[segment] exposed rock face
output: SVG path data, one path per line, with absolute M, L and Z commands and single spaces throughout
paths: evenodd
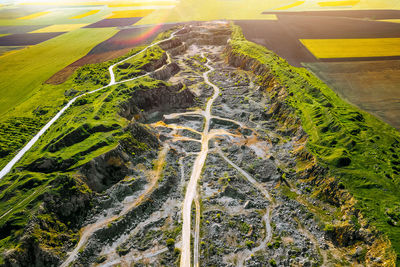
M 175 63 L 171 63 L 166 65 L 160 69 L 158 69 L 149 75 L 151 77 L 158 80 L 167 80 L 179 72 L 180 70 L 179 66 Z
M 129 229 L 134 229 L 139 223 L 144 221 L 150 217 L 153 213 L 158 211 L 163 205 L 169 196 L 175 192 L 178 184 L 178 180 L 176 161 L 176 155 L 173 151 L 170 155 L 171 159 L 167 161 L 173 163 L 164 174 L 164 179 L 162 179 L 156 189 L 139 204 L 119 220 L 114 221 L 105 227 L 101 228 L 94 232 L 93 237 L 88 243 L 79 258 L 78 262 L 85 266 L 92 264 L 95 260 L 97 255 L 107 243 L 112 242 L 115 236 L 120 236 L 124 233 L 129 232 Z
M 163 53 L 162 57 L 160 59 L 154 60 L 153 61 L 146 64 L 141 68 L 147 72 L 150 72 L 158 69 L 164 65 L 165 65 L 167 61 L 167 57 L 166 53 Z
M 92 193 L 85 190 L 86 186 L 80 181 L 79 186 L 77 181 L 67 175 L 60 175 L 52 182 L 52 186 L 59 189 L 59 194 L 46 193 L 44 196 L 44 209 L 49 212 L 56 214 L 59 219 L 64 222 L 69 222 L 75 225 L 81 223 L 81 220 L 86 216 L 86 212 L 91 205 L 91 201 Z M 83 190 L 70 190 L 75 187 Z
M 43 157 L 36 160 L 27 166 L 26 165 L 26 169 L 35 172 L 50 173 L 56 171 L 64 171 L 66 170 L 74 164 L 76 163 L 76 160 L 72 159 L 72 158 L 65 160 L 58 158 L 51 157 L 47 158 Z
M 176 38 L 173 38 L 173 39 L 165 41 L 160 43 L 159 46 L 164 50 L 169 50 L 169 49 L 177 47 L 182 45 L 183 44 L 181 40 Z
M 230 28 L 211 29 L 207 29 L 207 30 L 197 27 L 186 26 L 185 31 L 178 32 L 177 36 L 182 42 L 186 42 L 188 46 L 195 43 L 199 45 L 213 45 L 217 46 L 226 45 L 227 41 L 230 37 L 231 32 Z
M 20 251 L 15 249 L 16 250 L 11 250 L 6 253 L 5 257 L 5 266 L 15 267 L 18 266 L 33 266 L 37 267 L 42 266 L 56 266 L 60 263 L 60 259 L 54 255 L 51 251 L 44 249 L 40 247 L 38 242 L 32 237 L 28 237 L 22 241 L 21 247 Z
M 259 82 L 261 89 L 265 90 L 272 96 L 271 103 L 267 112 L 263 115 L 266 119 L 273 118 L 283 124 L 282 130 L 284 135 L 288 135 L 292 133 L 299 136 L 300 140 L 304 133 L 301 126 L 300 121 L 293 108 L 288 105 L 285 101 L 287 94 L 286 89 L 281 85 L 277 81 L 268 68 L 255 59 L 242 54 L 236 53 L 231 46 L 227 46 L 225 50 L 226 58 L 228 64 L 250 71 L 261 77 Z
M 258 61 L 243 54 L 237 53 L 236 54 L 231 46 L 227 46 L 225 50 L 226 55 L 227 63 L 235 67 L 238 67 L 247 70 L 251 71 L 256 74 L 259 75 L 263 75 L 264 79 L 267 80 L 271 79 L 274 77 L 272 75 L 268 75 L 269 71 L 266 66 L 262 64 Z
M 134 91 L 129 99 L 121 105 L 121 109 L 120 114 L 121 116 L 131 120 L 134 115 L 138 114 L 142 110 L 148 112 L 156 110 L 161 112 L 177 108 L 185 108 L 191 106 L 194 102 L 195 97 L 191 91 L 187 90 L 181 90 L 183 87 L 182 83 L 177 85 L 169 86 L 163 85 L 157 88 L 153 89 L 139 89 Z
M 189 46 L 193 44 L 202 45 L 209 45 L 220 46 L 225 45 L 230 37 L 231 32 L 229 27 L 225 28 L 215 29 L 212 28 L 208 29 L 204 29 L 193 24 L 194 25 L 188 25 L 177 33 L 175 38 L 161 43 L 158 45 L 164 50 L 168 50 L 171 55 L 179 55 L 186 51 Z
M 114 149 L 93 159 L 89 162 L 81 167 L 79 171 L 83 174 L 82 178 L 92 191 L 101 192 L 123 179 L 127 176 L 133 174 L 130 164 L 134 159 L 132 158 L 140 156 L 144 151 L 136 146 L 137 141 L 146 145 L 148 150 L 152 150 L 157 149 L 159 142 L 157 138 L 148 130 L 136 123 L 134 123 L 129 125 L 125 131 L 129 133 L 131 137 L 121 141 L 119 145 Z M 134 140 L 133 144 L 131 140 Z
M 186 43 L 182 43 L 182 44 L 176 47 L 174 47 L 168 50 L 169 52 L 172 56 L 179 55 L 183 53 L 187 50 L 188 46 Z
M 24 230 L 23 236 L 20 240 L 20 247 L 9 251 L 5 256 L 5 266 L 59 266 L 62 252 L 70 248 L 74 245 L 75 232 L 67 229 L 66 224 L 71 228 L 78 230 L 90 209 L 93 195 L 83 182 L 68 175 L 60 174 L 50 184 L 52 190 L 43 194 L 43 203 L 38 212 L 31 220 Z
M 117 148 L 92 160 L 86 164 L 81 167 L 81 173 L 83 174 L 84 180 L 92 190 L 100 192 L 111 186 L 131 173 L 129 169 L 126 165 L 129 162 L 130 158 L 126 152 L 119 146 Z

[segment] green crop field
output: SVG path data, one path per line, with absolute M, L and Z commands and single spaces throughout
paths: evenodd
M 0 115 L 4 116 L 15 107 L 31 97 L 35 93 L 39 90 L 41 85 L 56 72 L 88 53 L 94 46 L 110 37 L 118 31 L 112 28 L 103 28 L 101 29 L 79 29 L 62 35 L 32 47 L 27 48 L 15 53 L 4 56 L 0 58 L 0 93 L 2 96 L 0 100 Z M 12 116 L 18 115 L 13 112 Z
M 97 13 L 95 13 L 89 16 L 84 17 L 77 19 L 70 19 L 74 17 L 81 15 L 85 10 L 71 8 L 72 9 L 65 8 L 63 9 L 55 10 L 43 15 L 36 18 L 28 19 L 2 19 L 0 16 L 0 25 L 5 26 L 30 25 L 48 25 L 61 24 L 92 23 L 101 19 L 109 14 L 109 11 L 105 10 L 101 10 Z M 86 10 L 87 11 L 91 9 Z

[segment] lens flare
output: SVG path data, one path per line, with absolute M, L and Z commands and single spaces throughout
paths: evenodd
M 162 16 L 158 16 L 158 23 L 150 25 L 136 25 L 138 26 L 133 25 L 131 29 L 137 29 L 137 31 L 131 33 L 133 34 L 129 35 L 128 35 L 118 39 L 113 42 L 115 44 L 127 46 L 133 46 L 142 44 L 150 40 L 153 38 L 164 29 L 165 30 L 167 24 L 164 23 L 167 14 L 163 13 L 164 15 Z

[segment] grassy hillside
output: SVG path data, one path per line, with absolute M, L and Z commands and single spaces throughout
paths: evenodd
M 118 115 L 122 103 L 126 101 L 137 88 L 144 90 L 166 84 L 148 77 L 143 78 L 114 86 L 83 97 L 77 100 L 39 140 L 21 160 L 16 168 L 0 181 L 0 243 L 0 264 L 4 263 L 2 253 L 9 249 L 15 249 L 16 253 L 22 254 L 32 249 L 26 246 L 38 245 L 58 253 L 64 253 L 64 246 L 69 246 L 76 241 L 80 215 L 90 208 L 89 198 L 92 192 L 81 180 L 76 173 L 76 168 L 86 163 L 92 159 L 111 150 L 121 143 L 133 154 L 148 150 L 147 144 L 136 139 L 131 131 L 124 129 L 130 124 L 128 120 Z M 66 83 L 57 86 L 47 85 L 51 88 L 58 88 L 58 92 L 66 92 L 77 94 L 87 90 L 95 89 L 109 82 L 108 67 L 118 61 L 143 49 L 143 47 L 137 47 L 123 57 L 108 62 L 84 66 L 77 70 Z M 24 138 L 25 133 L 30 133 L 32 129 L 37 129 L 36 123 L 47 122 L 40 116 L 41 111 L 46 116 L 54 111 L 48 109 L 37 109 L 36 116 L 30 121 L 25 121 L 20 118 L 10 118 L 8 122 L 3 124 L 2 135 L 0 141 L 0 148 L 8 149 L 15 137 Z M 82 202 L 74 216 L 63 217 L 56 212 L 62 213 L 63 209 L 59 207 L 54 210 L 55 214 L 49 212 L 47 207 L 44 211 L 43 206 L 56 205 L 67 203 L 69 198 L 78 199 Z M 155 46 L 161 58 L 164 51 Z M 67 94 L 63 100 L 67 101 L 72 95 Z M 54 202 L 49 202 L 49 198 L 59 199 Z M 140 55 L 141 62 L 148 63 L 150 59 L 146 62 Z M 139 71 L 133 68 L 133 72 Z
M 9 160 L 15 155 L 17 151 L 35 135 L 43 125 L 49 121 L 67 101 L 71 97 L 67 95 L 72 92 L 79 92 L 98 88 L 109 83 L 109 78 L 108 67 L 112 64 L 122 59 L 123 57 L 103 63 L 85 66 L 81 68 L 65 82 L 59 85 L 41 84 L 45 80 L 60 68 L 51 64 L 66 64 L 62 62 L 67 58 L 53 60 L 57 55 L 63 51 L 63 46 L 57 47 L 51 52 L 45 52 L 47 45 L 38 51 L 36 46 L 31 49 L 39 53 L 29 53 L 36 56 L 32 59 L 28 58 L 23 61 L 19 53 L 14 55 L 22 61 L 19 64 L 17 59 L 13 58 L 12 61 L 25 70 L 30 69 L 24 78 L 22 70 L 16 70 L 16 66 L 11 68 L 11 57 L 6 64 L 10 64 L 10 69 L 0 74 L 0 76 L 7 72 L 11 79 L 4 78 L 0 83 L 7 84 L 4 86 L 12 86 L 13 90 L 1 92 L 6 96 L 0 99 L 0 104 L 3 100 L 5 106 L 10 106 L 9 111 L 4 113 L 0 121 L 0 168 L 4 167 Z M 142 57 L 148 53 L 133 57 L 132 60 L 140 60 L 141 66 L 132 65 L 129 69 L 130 73 L 137 72 L 143 73 L 143 70 L 136 69 L 163 55 L 158 47 L 153 47 L 151 51 L 158 51 L 151 57 Z M 37 51 L 43 52 L 50 57 L 50 65 L 43 65 L 40 69 L 32 70 L 36 65 L 40 65 L 40 59 L 44 60 L 43 55 Z M 125 56 L 126 58 L 144 47 L 137 47 Z M 79 29 L 84 33 L 89 30 L 91 33 L 92 29 Z M 17 81 L 13 76 L 22 78 L 22 81 Z M 95 29 L 93 30 L 98 33 L 104 29 Z M 22 101 L 28 99 L 19 105 L 17 105 L 17 101 Z M 32 67 L 23 65 L 22 62 L 32 65 Z M 115 30 L 105 30 L 110 34 Z M 93 34 L 88 34 L 86 38 L 91 38 Z M 27 52 L 23 52 L 24 56 L 28 56 Z M 118 78 L 119 69 L 116 68 Z M 74 45 L 78 45 L 79 41 L 74 43 Z M 15 71 L 14 76 L 10 74 Z M 74 33 L 71 38 L 75 36 Z M 24 94 L 24 87 L 26 91 Z
M 113 64 L 127 57 L 136 53 L 145 47 L 142 46 L 134 48 L 131 52 L 124 56 L 107 62 L 95 64 L 87 65 L 80 68 L 63 84 L 57 85 L 44 84 L 40 88 L 29 100 L 18 106 L 7 116 L 3 117 L 0 121 L 0 168 L 4 167 L 21 148 L 26 143 L 40 130 L 42 126 L 50 120 L 72 96 L 85 91 L 93 90 L 108 84 L 110 79 L 109 74 L 108 67 Z M 156 46 L 145 52 L 131 58 L 129 62 L 137 61 L 139 64 L 130 64 L 129 69 L 124 69 L 125 74 L 129 75 L 137 73 L 145 73 L 142 67 L 147 65 L 151 62 L 159 60 L 163 57 L 165 51 Z M 116 66 L 115 70 L 117 79 L 120 75 L 120 71 Z
M 320 164 L 329 168 L 331 175 L 336 177 L 340 182 L 357 200 L 356 208 L 360 209 L 369 222 L 389 237 L 396 252 L 400 255 L 400 196 L 399 192 L 400 172 L 400 133 L 390 126 L 371 115 L 351 105 L 338 97 L 336 93 L 307 70 L 290 66 L 287 62 L 265 48 L 245 40 L 239 27 L 235 26 L 231 42 L 234 53 L 245 55 L 256 60 L 267 67 L 278 80 L 288 90 L 287 104 L 294 108 L 301 121 L 302 126 L 309 137 L 307 148 L 318 159 Z

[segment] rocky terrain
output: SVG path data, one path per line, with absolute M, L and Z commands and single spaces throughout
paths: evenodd
M 308 137 L 295 110 L 285 102 L 288 91 L 273 75 L 244 55 L 238 56 L 231 45 L 232 27 L 224 22 L 188 24 L 175 29 L 175 38 L 158 44 L 163 51 L 162 56 L 139 70 L 131 70 L 127 62 L 117 67 L 126 78 L 150 72 L 152 87 L 139 83 L 122 85 L 106 98 L 105 104 L 118 95 L 124 99 L 116 105 L 118 118 L 125 121 L 124 126 L 95 127 L 85 126 L 53 140 L 44 147 L 54 152 L 84 140 L 90 135 L 114 132 L 113 136 L 124 135 L 113 148 L 81 164 L 79 158 L 106 145 L 99 143 L 68 161 L 57 158 L 39 158 L 24 167 L 31 172 L 67 172 L 64 178 L 59 177 L 49 185 L 56 189 L 66 184 L 79 190 L 54 194 L 45 193 L 41 213 L 53 212 L 61 222 L 68 222 L 68 232 L 58 248 L 49 248 L 50 241 L 24 241 L 26 254 L 18 250 L 10 250 L 5 258 L 5 265 L 92 266 L 188 266 L 188 262 L 196 266 L 380 266 L 394 262 L 389 242 L 374 228 L 368 224 L 359 210 L 354 207 L 354 199 L 329 173 L 306 148 Z M 56 227 L 39 218 L 31 223 L 33 229 L 39 225 L 44 232 L 57 231 Z M 188 202 L 189 213 L 184 212 Z
M 204 80 L 203 74 L 210 69 L 204 64 L 208 62 L 215 70 L 208 74 L 211 83 L 219 87 L 220 91 L 212 106 L 209 132 L 215 135 L 210 139 L 207 157 L 196 191 L 196 197 L 193 206 L 191 226 L 194 264 L 202 266 L 316 266 L 329 263 L 348 264 L 356 261 L 366 249 L 363 245 L 357 247 L 355 254 L 336 249 L 328 235 L 324 233 L 319 216 L 314 214 L 303 204 L 293 199 L 293 195 L 303 193 L 290 187 L 289 181 L 295 181 L 302 178 L 295 174 L 296 156 L 292 153 L 305 136 L 300 127 L 296 131 L 281 124 L 266 112 L 272 103 L 271 97 L 259 83 L 254 73 L 238 69 L 228 64 L 224 54 L 230 31 L 225 24 L 218 25 L 206 24 L 199 26 L 188 26 L 178 34 L 176 40 L 159 45 L 171 54 L 172 60 L 181 70 L 168 80 L 171 84 L 183 85 L 170 95 L 161 89 L 135 93 L 123 109 L 123 116 L 128 118 L 135 117 L 134 112 L 126 112 L 136 107 L 145 111 L 136 119 L 151 128 L 152 134 L 158 138 L 160 147 L 158 156 L 153 152 L 156 168 L 139 171 L 142 164 L 135 165 L 135 182 L 120 182 L 108 189 L 91 214 L 101 213 L 90 219 L 91 224 L 85 227 L 82 236 L 88 228 L 88 240 L 78 244 L 79 253 L 69 255 L 73 264 L 128 265 L 135 261 L 137 266 L 150 264 L 171 266 L 179 263 L 181 245 L 182 205 L 185 193 L 197 156 L 201 152 L 205 108 L 214 91 Z M 320 203 L 321 209 L 335 212 L 336 207 Z M 311 205 L 318 207 L 315 201 Z

